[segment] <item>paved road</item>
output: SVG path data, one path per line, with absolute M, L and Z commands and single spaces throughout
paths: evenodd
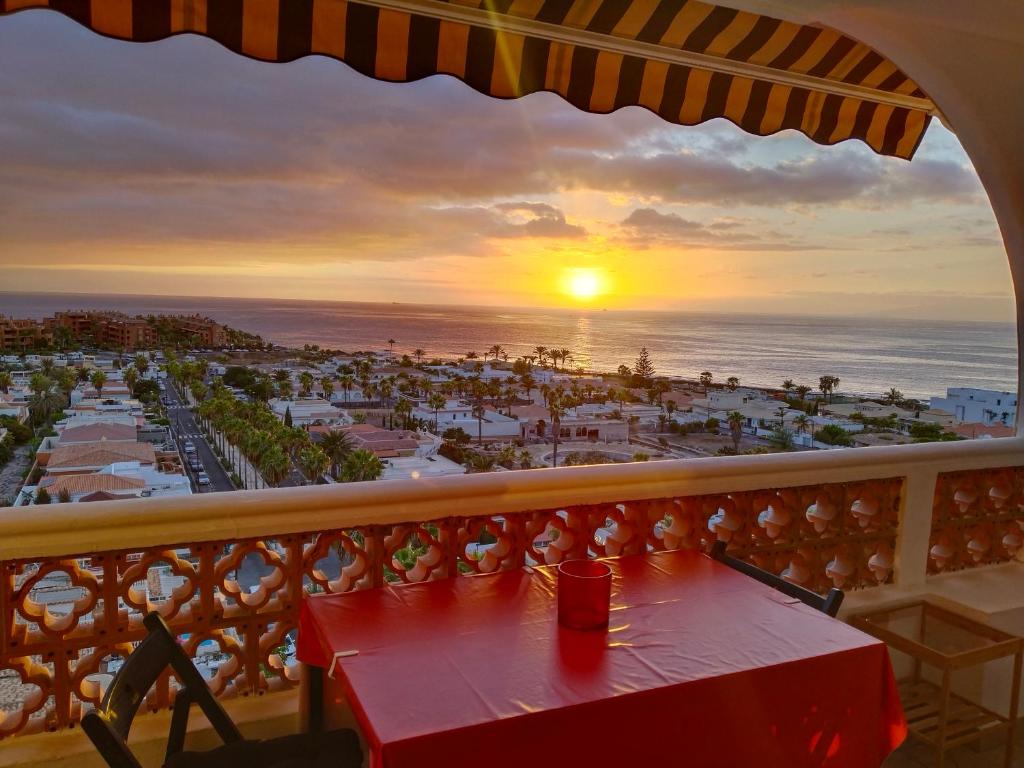
M 195 477 L 190 467 L 185 467 L 193 481 L 193 485 L 200 492 L 212 492 L 229 491 L 236 490 L 227 473 L 220 464 L 204 437 L 192 413 L 185 404 L 180 394 L 173 383 L 166 379 L 166 396 L 169 402 L 167 412 L 179 450 L 184 458 L 184 441 L 189 440 L 195 445 L 198 455 L 211 482 L 208 486 L 195 486 Z

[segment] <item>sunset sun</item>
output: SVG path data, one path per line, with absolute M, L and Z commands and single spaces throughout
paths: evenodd
M 581 268 L 569 270 L 566 274 L 564 282 L 565 292 L 574 299 L 581 301 L 588 301 L 603 293 L 604 288 L 601 275 L 596 270 Z

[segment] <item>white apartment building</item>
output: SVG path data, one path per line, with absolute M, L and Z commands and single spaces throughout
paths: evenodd
M 1001 424 L 1005 426 L 1015 425 L 1018 402 L 1018 395 L 1012 392 L 972 388 L 948 388 L 946 397 L 932 397 L 930 401 L 930 409 L 938 409 L 952 414 L 954 423 L 981 423 L 986 425 Z

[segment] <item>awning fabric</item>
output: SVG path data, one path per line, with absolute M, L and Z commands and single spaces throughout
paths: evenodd
M 459 78 L 478 91 L 498 98 L 514 98 L 538 91 L 554 91 L 581 110 L 603 114 L 632 104 L 646 107 L 672 123 L 692 125 L 723 116 L 751 134 L 764 135 L 794 128 L 822 145 L 858 138 L 880 154 L 910 159 L 936 110 L 922 90 L 890 61 L 863 44 L 828 28 L 801 25 L 694 0 L 48 0 L 0 0 L 0 12 L 49 7 L 102 34 L 124 40 L 152 41 L 187 32 L 208 36 L 233 51 L 261 60 L 283 62 L 314 54 L 336 57 L 367 76 L 396 83 L 443 73 Z

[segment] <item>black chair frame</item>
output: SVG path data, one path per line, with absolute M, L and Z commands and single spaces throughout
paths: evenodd
M 100 706 L 83 717 L 81 726 L 111 768 L 143 768 L 127 744 L 128 734 L 134 719 L 148 692 L 163 672 L 170 666 L 183 686 L 175 695 L 165 761 L 183 750 L 191 703 L 198 705 L 225 744 L 243 740 L 242 735 L 209 689 L 205 681 L 162 618 L 155 611 L 143 619 L 149 634 L 129 656 L 106 692 Z
M 823 596 L 805 588 L 787 581 L 781 577 L 727 554 L 727 543 L 720 540 L 713 545 L 711 552 L 712 558 L 791 597 L 799 600 L 805 604 L 832 617 L 837 615 L 844 598 L 844 592 L 837 588 L 831 588 L 827 594 Z

